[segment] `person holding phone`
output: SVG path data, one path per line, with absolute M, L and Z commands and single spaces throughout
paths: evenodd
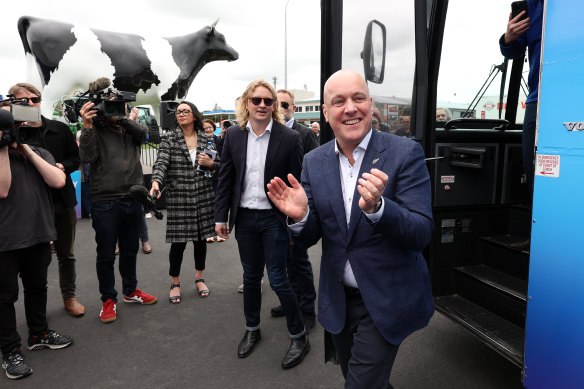
M 529 93 L 526 100 L 526 108 L 523 126 L 523 163 L 526 176 L 531 192 L 533 188 L 535 131 L 537 108 L 541 43 L 543 11 L 543 0 L 528 0 L 512 3 L 512 13 L 510 14 L 506 32 L 502 35 L 499 41 L 501 53 L 508 59 L 517 59 L 522 57 L 527 49 L 530 69 L 528 79 Z M 526 6 L 527 10 L 520 10 Z
M 521 2 L 514 2 L 507 26 L 507 30 L 501 37 L 499 41 L 501 53 L 508 59 L 517 59 L 522 57 L 527 49 L 530 69 L 528 79 L 529 93 L 526 100 L 526 106 L 523 125 L 522 144 L 522 155 L 524 171 L 531 195 L 533 192 L 535 147 L 535 133 L 536 123 L 539 79 L 543 9 L 543 0 L 529 0 Z M 514 245 L 516 249 L 525 250 L 529 249 L 531 239 L 527 239 Z M 526 6 L 528 10 L 520 10 Z

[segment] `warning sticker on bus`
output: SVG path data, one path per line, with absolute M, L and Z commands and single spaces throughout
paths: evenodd
M 535 175 L 542 176 L 558 178 L 560 171 L 560 155 L 539 155 L 538 153 L 535 170 Z

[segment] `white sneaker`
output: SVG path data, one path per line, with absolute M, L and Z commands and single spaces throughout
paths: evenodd
M 145 214 L 145 218 L 150 219 L 148 218 L 152 218 L 152 214 L 149 212 Z

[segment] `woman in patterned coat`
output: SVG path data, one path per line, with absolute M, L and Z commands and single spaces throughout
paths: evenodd
M 174 181 L 174 187 L 167 192 L 167 221 L 166 242 L 171 243 L 169 256 L 170 266 L 169 274 L 172 278 L 169 299 L 171 303 L 181 303 L 179 277 L 184 251 L 188 241 L 193 241 L 196 276 L 195 281 L 199 297 L 207 297 L 210 293 L 203 280 L 207 247 L 206 239 L 215 235 L 214 226 L 214 195 L 211 179 L 204 176 L 204 171 L 196 170 L 199 166 L 210 169 L 217 175 L 219 164 L 218 154 L 213 162 L 203 151 L 210 139 L 203 130 L 201 115 L 195 105 L 184 100 L 176 109 L 177 128 L 162 139 L 156 162 L 153 168 L 151 194 L 159 190 L 163 185 Z

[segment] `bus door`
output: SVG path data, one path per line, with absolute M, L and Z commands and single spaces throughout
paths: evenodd
M 511 8 L 510 1 L 500 0 L 479 3 L 462 0 L 449 0 L 447 10 L 437 1 L 431 15 L 442 18 L 433 21 L 439 24 L 431 51 L 430 61 L 436 65 L 428 78 L 435 81 L 436 93 L 426 114 L 435 118 L 434 125 L 427 128 L 428 136 L 432 138 L 432 162 L 428 165 L 432 176 L 435 230 L 428 257 L 436 308 L 514 364 L 523 368 L 531 215 L 530 191 L 523 172 L 522 159 L 522 124 L 527 90 L 525 83 L 529 66 L 523 66 L 523 57 L 513 61 L 504 59 L 499 47 L 499 39 L 505 31 Z

